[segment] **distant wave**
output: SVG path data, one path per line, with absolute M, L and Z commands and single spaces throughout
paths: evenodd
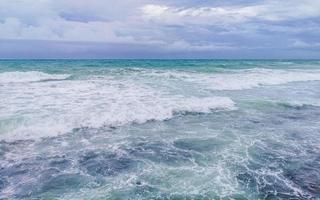
M 67 74 L 48 74 L 43 72 L 37 71 L 30 71 L 24 72 L 16 71 L 14 72 L 6 72 L 0 73 L 0 83 L 14 83 L 33 82 L 39 81 L 58 80 L 62 80 L 67 78 L 71 76 Z
M 201 73 L 197 72 L 177 71 L 159 71 L 147 72 L 152 76 L 164 77 L 170 79 L 178 79 L 182 81 L 189 82 L 196 84 L 205 88 L 216 90 L 237 90 L 250 89 L 261 86 L 266 85 L 277 85 L 284 84 L 292 82 L 313 81 L 320 81 L 320 70 L 281 70 L 275 69 L 253 68 L 255 69 L 235 70 L 226 70 L 216 73 Z
M 290 102 L 276 102 L 278 106 L 279 105 L 283 107 L 295 109 L 299 109 L 310 108 L 320 107 L 320 104 L 317 102 L 312 102 L 308 101 L 310 102 L 304 101 L 306 102 L 301 101 L 303 102 L 297 102 L 294 101 Z

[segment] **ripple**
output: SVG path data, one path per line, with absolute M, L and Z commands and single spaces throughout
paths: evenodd
M 86 153 L 80 157 L 79 163 L 81 168 L 85 170 L 85 172 L 91 175 L 96 176 L 98 175 L 107 176 L 115 175 L 129 170 L 133 168 L 137 165 L 137 162 L 127 157 L 120 155 L 120 156 L 113 153 L 105 152 L 88 152 Z

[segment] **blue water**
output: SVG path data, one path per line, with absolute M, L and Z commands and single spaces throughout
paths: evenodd
M 320 61 L 314 60 L 1 60 L 0 68 L 0 199 L 167 199 L 320 199 Z

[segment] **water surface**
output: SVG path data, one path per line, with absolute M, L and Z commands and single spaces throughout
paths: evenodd
M 188 60 L 1 60 L 0 68 L 0 199 L 185 199 L 320 199 L 320 60 Z

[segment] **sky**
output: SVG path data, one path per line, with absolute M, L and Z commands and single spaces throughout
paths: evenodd
M 284 59 L 320 59 L 320 0 L 178 0 L 0 0 L 0 58 L 160 58 L 180 58 L 247 59 L 254 58 L 265 59 L 269 58 Z

